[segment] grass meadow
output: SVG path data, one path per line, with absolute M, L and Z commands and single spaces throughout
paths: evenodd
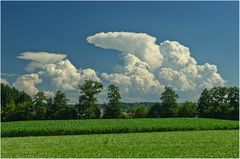
M 225 158 L 223 157 L 232 158 L 237 158 L 239 153 L 238 130 L 208 130 L 206 131 L 182 131 L 160 132 L 136 133 L 108 134 L 75 135 L 59 136 L 49 136 L 27 137 L 20 137 L 2 138 L 2 157 L 11 158 L 27 157 L 36 158 L 48 157 L 63 158 L 71 157 L 86 158 L 90 157 L 93 158 L 109 157 L 118 158 L 128 157 L 133 158 L 135 157 L 140 158 L 155 157 L 162 158 L 160 157 L 183 158 Z
M 223 157 L 237 158 L 239 153 L 239 125 L 238 121 L 200 118 L 150 118 L 144 119 L 111 119 L 71 120 L 28 121 L 6 122 L 1 122 L 1 156 L 4 158 L 44 158 L 48 157 L 57 158 L 99 158 L 103 157 L 122 158 L 142 158 L 153 157 L 164 158 L 168 157 L 175 158 L 225 158 Z

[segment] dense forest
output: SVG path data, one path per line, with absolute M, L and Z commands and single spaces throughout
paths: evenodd
M 146 118 L 175 117 L 202 117 L 209 118 L 232 119 L 239 120 L 239 88 L 235 87 L 216 87 L 209 89 L 204 89 L 201 94 L 197 102 L 187 101 L 183 103 L 177 103 L 178 95 L 171 87 L 165 87 L 165 91 L 161 95 L 159 103 L 121 103 L 121 96 L 119 88 L 113 84 L 108 86 L 107 100 L 108 102 L 104 104 L 97 104 L 97 100 L 96 96 L 103 89 L 103 85 L 99 82 L 90 80 L 86 80 L 85 83 L 79 86 L 80 91 L 79 102 L 74 105 L 67 104 L 68 100 L 62 91 L 57 91 L 54 97 L 47 98 L 43 92 L 38 92 L 35 96 L 31 97 L 23 91 L 20 91 L 13 87 L 1 83 L 1 121 L 35 120 L 44 120 L 67 119 L 82 119 L 105 118 Z

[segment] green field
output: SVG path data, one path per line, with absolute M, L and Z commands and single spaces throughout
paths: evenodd
M 140 158 L 153 157 L 166 157 L 179 158 L 183 157 L 192 158 L 198 157 L 199 158 L 209 158 L 214 157 L 221 158 L 225 157 L 232 158 L 237 158 L 239 153 L 238 130 L 211 130 L 207 131 L 188 131 L 166 132 L 138 133 L 114 134 L 77 135 L 59 136 L 35 137 L 24 137 L 2 138 L 2 157 L 33 157 L 39 158 L 42 157 L 80 157 L 88 158 L 86 157 L 136 157 Z
M 91 134 L 98 134 L 121 133 L 151 132 L 168 131 L 175 131 L 198 130 L 227 130 L 238 129 L 239 127 L 238 121 L 228 120 L 209 119 L 203 118 L 157 118 L 153 119 L 147 118 L 149 119 L 105 119 L 97 120 L 99 119 L 85 120 L 63 120 L 41 121 L 29 121 L 7 122 L 1 122 L 1 133 L 2 137 L 32 136 L 38 136 L 61 135 L 68 135 Z

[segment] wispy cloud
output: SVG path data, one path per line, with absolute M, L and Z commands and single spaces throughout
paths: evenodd
M 17 74 L 15 73 L 1 73 L 1 76 L 12 77 L 17 76 Z

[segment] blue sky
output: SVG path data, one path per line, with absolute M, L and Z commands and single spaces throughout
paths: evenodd
M 191 55 L 199 64 L 209 63 L 217 66 L 218 72 L 227 83 L 228 86 L 237 86 L 239 74 L 238 65 L 238 43 L 239 45 L 238 32 L 238 2 L 1 2 L 1 14 L 2 21 L 1 30 L 2 36 L 1 65 L 2 73 L 10 74 L 14 73 L 18 75 L 10 77 L 5 75 L 1 77 L 13 83 L 17 77 L 27 73 L 25 68 L 29 61 L 16 58 L 20 53 L 29 51 L 34 52 L 45 51 L 45 52 L 65 54 L 74 66 L 79 69 L 92 68 L 98 73 L 106 72 L 110 73 L 114 72 L 114 66 L 123 64 L 119 51 L 112 49 L 104 49 L 93 45 L 85 41 L 87 37 L 100 32 L 120 32 L 118 31 L 144 33 L 157 38 L 156 45 L 166 40 L 172 40 L 177 41 L 190 49 Z M 47 82 L 42 82 L 40 87 L 43 89 L 50 86 Z

